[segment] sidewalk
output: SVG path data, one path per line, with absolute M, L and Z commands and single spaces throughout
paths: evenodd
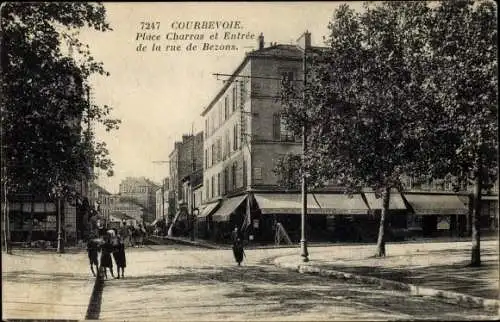
M 86 252 L 60 254 L 43 251 L 39 252 L 35 251 L 14 249 L 14 255 L 2 254 L 2 319 L 61 319 L 84 320 L 86 314 L 95 280 L 90 271 Z
M 455 302 L 472 302 L 470 304 L 498 309 L 499 290 L 498 255 L 498 241 L 482 241 L 482 266 L 477 268 L 466 267 L 470 259 L 471 242 L 390 244 L 386 245 L 387 258 L 374 258 L 375 245 L 345 246 L 316 249 L 310 251 L 309 262 L 304 264 L 298 255 L 283 256 L 275 259 L 275 264 L 281 267 L 340 278 L 357 280 L 364 283 L 374 283 L 391 288 L 407 289 L 415 294 L 437 296 L 447 298 Z M 396 283 L 387 283 L 383 280 L 388 280 Z

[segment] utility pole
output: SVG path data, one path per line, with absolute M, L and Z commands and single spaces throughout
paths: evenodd
M 189 182 L 190 183 L 191 195 L 191 228 L 191 240 L 194 241 L 195 239 L 195 223 L 197 218 L 195 218 L 194 211 L 194 200 L 195 202 L 194 193 L 194 182 L 196 167 L 194 153 L 195 149 L 194 144 L 195 146 L 194 124 L 193 122 L 192 124 L 191 139 L 192 141 L 191 148 L 192 170 Z
M 304 123 L 302 126 L 302 155 L 301 194 L 302 198 L 301 221 L 301 238 L 300 242 L 301 248 L 301 255 L 303 262 L 309 262 L 308 255 L 306 233 L 307 204 L 307 179 L 305 171 L 305 154 L 307 150 L 307 118 L 304 118 Z M 300 42 L 303 38 L 304 44 L 302 49 L 303 53 L 303 102 L 304 114 L 307 114 L 306 97 L 307 73 L 307 49 L 309 49 L 311 42 L 310 34 L 307 30 L 299 39 L 299 43 L 298 47 L 301 48 Z

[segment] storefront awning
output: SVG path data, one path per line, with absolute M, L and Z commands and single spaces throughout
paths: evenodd
M 327 215 L 350 214 L 368 214 L 368 208 L 360 194 L 355 194 L 351 196 L 343 194 L 308 193 L 307 200 L 308 208 L 307 212 L 310 214 L 323 214 Z M 255 198 L 262 214 L 301 214 L 302 204 L 301 194 L 273 194 L 255 194 Z
M 204 207 L 199 213 L 197 217 L 200 220 L 205 220 L 207 216 L 209 216 L 216 208 L 219 204 L 220 202 L 218 201 L 216 202 L 215 202 L 204 205 Z
M 403 199 L 400 193 L 398 192 L 392 192 L 390 196 L 389 203 L 389 209 L 392 210 L 406 210 L 407 208 Z M 377 198 L 374 192 L 365 192 L 364 194 L 367 200 L 369 207 L 373 210 L 382 209 L 383 207 L 383 199 L 381 198 Z
M 405 194 L 404 196 L 413 209 L 415 215 L 468 215 L 468 207 L 461 201 L 457 195 L 423 194 Z
M 221 207 L 214 213 L 213 218 L 212 216 L 214 222 L 220 222 L 229 221 L 231 213 L 233 213 L 242 203 L 246 198 L 246 195 L 242 195 L 237 197 L 229 198 L 223 201 Z

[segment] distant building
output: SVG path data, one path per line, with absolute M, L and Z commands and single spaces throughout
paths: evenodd
M 193 191 L 200 188 L 203 182 L 203 132 L 200 132 L 195 135 L 182 135 L 182 141 L 175 142 L 174 149 L 169 155 L 170 171 L 170 180 L 169 209 L 168 213 L 169 221 L 187 221 L 188 215 L 192 213 L 193 196 Z M 183 222 L 184 230 L 189 223 Z
M 128 177 L 120 183 L 119 187 L 120 203 L 127 202 L 142 207 L 144 214 L 144 222 L 149 223 L 153 222 L 156 216 L 156 191 L 161 187 L 145 177 L 133 178 L 135 177 Z

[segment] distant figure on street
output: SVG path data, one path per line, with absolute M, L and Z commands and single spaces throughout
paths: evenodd
M 98 240 L 96 239 L 94 235 L 91 235 L 87 243 L 87 250 L 90 264 L 90 268 L 94 277 L 97 273 L 98 274 L 99 265 L 98 258 L 98 254 L 100 249 L 100 245 Z M 94 264 L 95 266 L 95 272 L 94 269 Z
M 115 263 L 117 267 L 117 279 L 121 278 L 120 277 L 120 268 L 121 270 L 121 276 L 123 279 L 124 275 L 124 268 L 126 267 L 125 246 L 121 238 L 118 235 L 118 237 L 113 245 L 113 257 L 115 261 Z
M 146 231 L 145 230 L 140 223 L 135 229 L 134 242 L 137 246 L 138 247 L 143 247 L 144 237 L 146 235 Z
M 104 243 L 101 247 L 101 266 L 103 270 L 105 278 L 107 279 L 107 269 L 109 269 L 112 277 L 114 277 L 113 268 L 112 258 L 111 255 L 113 251 L 113 246 L 111 242 L 111 236 L 106 234 Z
M 242 261 L 243 261 L 244 254 L 243 241 L 240 235 L 240 233 L 237 227 L 235 227 L 232 233 L 233 245 L 232 250 L 233 248 L 233 254 L 238 265 L 239 266 L 240 266 Z
M 135 231 L 135 229 L 130 223 L 127 228 L 128 228 L 129 236 L 128 241 L 129 239 L 129 246 L 134 247 Z
M 125 245 L 129 246 L 130 244 L 130 233 L 125 221 L 123 221 L 121 226 L 120 229 L 119 234 L 121 238 L 121 240 L 124 244 Z

